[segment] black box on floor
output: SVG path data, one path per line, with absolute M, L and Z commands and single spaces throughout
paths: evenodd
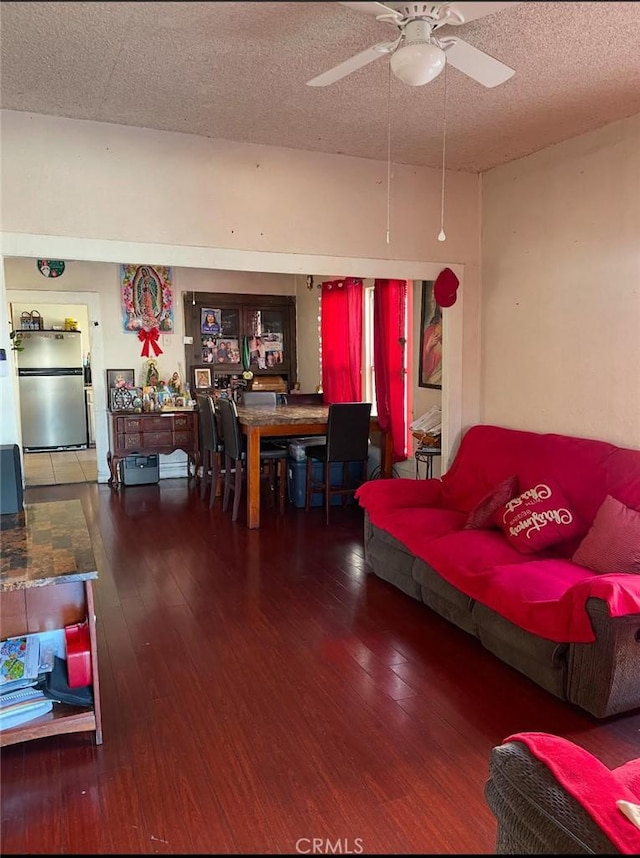
M 18 445 L 0 445 L 0 514 L 19 513 L 23 508 L 23 489 L 20 453 Z
M 145 456 L 133 454 L 127 457 L 120 462 L 121 474 L 121 480 L 124 485 L 139 485 L 157 483 L 159 480 L 159 458 L 157 454 L 153 454 Z

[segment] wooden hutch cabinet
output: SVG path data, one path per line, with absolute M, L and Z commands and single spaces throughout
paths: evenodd
M 291 389 L 297 380 L 296 327 L 296 296 L 235 293 L 196 292 L 184 294 L 185 333 L 193 342 L 185 346 L 188 375 L 193 391 L 202 390 L 207 386 L 204 382 L 210 377 L 212 387 L 229 388 L 233 377 L 240 378 L 244 370 L 251 370 L 257 383 L 261 376 L 282 377 L 286 391 Z M 205 370 L 204 375 L 196 370 Z

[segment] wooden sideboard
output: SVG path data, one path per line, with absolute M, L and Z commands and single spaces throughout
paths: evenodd
M 111 476 L 108 482 L 111 487 L 119 488 L 119 462 L 130 455 L 169 454 L 177 450 L 183 450 L 187 455 L 187 477 L 191 476 L 190 467 L 193 463 L 194 477 L 197 473 L 200 457 L 198 437 L 198 416 L 196 411 L 172 411 L 135 413 L 129 412 L 111 412 L 109 427 L 109 448 L 107 459 Z

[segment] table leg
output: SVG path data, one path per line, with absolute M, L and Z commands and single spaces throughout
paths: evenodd
M 107 454 L 107 461 L 110 473 L 110 477 L 108 480 L 108 484 L 111 488 L 118 489 L 119 481 L 118 464 L 120 460 L 120 457 L 114 454 L 109 450 Z
M 382 478 L 391 478 L 393 474 L 392 470 L 393 462 L 393 445 L 391 432 L 382 432 L 381 468 Z
M 260 528 L 260 427 L 250 427 L 247 434 L 247 506 L 247 526 L 251 529 Z

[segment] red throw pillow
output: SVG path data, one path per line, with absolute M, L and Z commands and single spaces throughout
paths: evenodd
M 496 517 L 499 526 L 504 532 L 507 539 L 514 548 L 524 554 L 535 553 L 580 535 L 582 524 L 570 508 L 566 499 L 559 486 L 553 480 L 545 480 L 518 495 L 498 510 Z
M 514 475 L 506 478 L 495 486 L 491 491 L 484 496 L 469 514 L 463 529 L 489 529 L 497 526 L 495 519 L 495 514 L 499 509 L 515 496 L 518 490 L 518 478 Z
M 640 512 L 632 509 L 608 495 L 603 502 L 596 515 L 591 527 L 572 557 L 572 561 L 602 574 L 613 573 L 623 573 L 640 574 Z

